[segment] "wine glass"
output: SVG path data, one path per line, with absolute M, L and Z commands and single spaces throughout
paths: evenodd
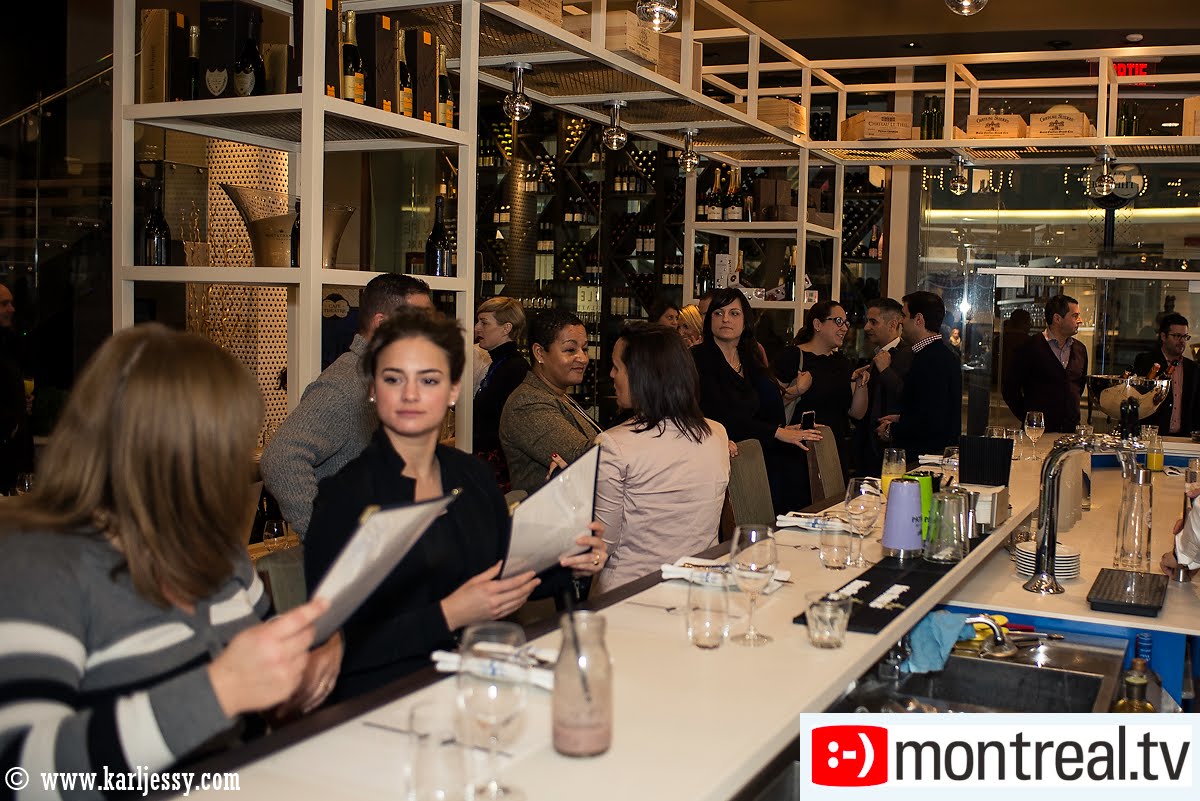
M 262 540 L 265 547 L 268 552 L 272 552 L 282 547 L 286 534 L 285 522 L 281 520 L 268 520 L 264 522 Z
M 523 799 L 524 795 L 519 789 L 501 784 L 496 774 L 496 753 L 502 728 L 516 719 L 524 709 L 529 675 L 528 659 L 519 651 L 525 643 L 524 629 L 514 623 L 491 621 L 472 625 L 465 630 L 460 646 L 461 664 L 457 679 L 458 705 L 468 719 L 486 731 L 488 739 L 488 780 L 475 788 L 475 799 Z
M 34 485 L 34 473 L 22 473 L 18 475 L 14 488 L 14 494 L 19 496 L 28 494 L 32 492 Z
M 771 642 L 772 638 L 757 631 L 753 625 L 753 616 L 758 595 L 768 587 L 774 576 L 778 560 L 773 528 L 766 524 L 736 525 L 730 551 L 730 572 L 739 589 L 750 596 L 747 631 L 730 639 L 737 644 L 754 647 L 762 646 Z
M 1033 443 L 1033 455 L 1032 460 L 1038 460 L 1037 443 L 1045 430 L 1045 422 L 1044 413 L 1037 411 L 1029 411 L 1026 416 L 1024 426 L 1025 433 Z
M 862 546 L 869 532 L 877 520 L 882 508 L 882 495 L 879 481 L 873 478 L 851 478 L 848 484 L 844 502 L 844 507 L 855 538 L 858 542 L 857 555 L 849 564 L 850 567 L 866 567 L 867 563 L 862 556 Z

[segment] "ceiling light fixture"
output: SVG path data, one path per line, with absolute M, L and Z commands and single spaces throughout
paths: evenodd
M 693 146 L 693 137 L 699 133 L 699 129 L 689 128 L 682 131 L 684 138 L 684 149 L 679 158 L 679 163 L 686 173 L 693 173 L 699 164 L 700 159 Z
M 602 141 L 605 147 L 613 151 L 618 151 L 624 148 L 628 138 L 628 133 L 620 126 L 620 109 L 627 105 L 626 101 L 617 99 L 608 101 L 604 104 L 611 108 L 610 125 L 602 130 Z
M 965 17 L 972 16 L 980 12 L 986 7 L 988 0 L 945 0 L 946 7 L 954 13 Z
M 1106 197 L 1112 195 L 1116 187 L 1116 181 L 1111 172 L 1112 156 L 1105 154 L 1098 159 L 1100 170 L 1093 181 L 1092 188 L 1092 193 L 1097 196 L 1102 197 Z
M 966 194 L 969 189 L 969 180 L 967 174 L 967 163 L 964 157 L 957 155 L 953 157 L 954 169 L 954 174 L 949 183 L 949 188 L 952 194 L 959 196 Z
M 678 0 L 638 0 L 636 7 L 637 17 L 644 22 L 648 23 L 654 32 L 661 33 L 671 30 L 678 18 Z
M 513 73 L 512 92 L 504 96 L 502 103 L 503 111 L 508 118 L 518 122 L 528 118 L 531 114 L 533 109 L 533 102 L 524 94 L 524 72 L 532 70 L 532 64 L 521 62 L 510 62 L 504 68 Z

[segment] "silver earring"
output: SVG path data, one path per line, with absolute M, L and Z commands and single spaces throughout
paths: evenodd
M 375 403 L 376 398 L 372 396 L 368 398 L 369 402 L 370 403 Z

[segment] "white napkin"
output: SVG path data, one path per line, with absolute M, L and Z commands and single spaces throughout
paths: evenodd
M 530 683 L 548 691 L 553 689 L 554 680 L 553 665 L 557 658 L 557 654 L 550 650 L 539 648 L 530 648 L 525 651 L 536 660 L 539 666 L 532 667 L 529 672 Z M 461 657 L 459 653 L 439 650 L 431 654 L 436 671 L 446 673 L 457 673 L 461 663 Z
M 726 561 L 705 559 L 694 557 L 682 557 L 673 564 L 663 564 L 661 567 L 663 580 L 682 579 L 700 584 L 717 584 L 729 587 L 737 587 L 728 575 Z M 790 571 L 777 568 L 772 581 L 762 594 L 769 594 L 781 588 L 790 577 Z M 707 570 L 702 568 L 709 566 L 722 569 Z M 694 564 L 697 568 L 684 566 Z
M 943 456 L 936 454 L 923 454 L 918 456 L 918 461 L 920 465 L 924 465 L 941 466 L 943 463 Z
M 780 528 L 794 528 L 817 532 L 824 531 L 838 531 L 851 532 L 852 530 L 849 524 L 845 521 L 835 517 L 795 513 L 777 516 L 776 526 Z

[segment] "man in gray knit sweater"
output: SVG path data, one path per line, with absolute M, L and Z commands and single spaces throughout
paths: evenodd
M 335 473 L 360 454 L 370 440 L 378 421 L 367 400 L 366 383 L 360 368 L 360 361 L 374 332 L 381 322 L 402 306 L 434 309 L 428 285 L 419 279 L 397 274 L 383 274 L 370 281 L 363 291 L 359 306 L 360 327 L 348 350 L 318 376 L 304 391 L 300 403 L 285 419 L 262 453 L 260 468 L 266 489 L 275 497 L 285 518 L 303 538 L 307 530 L 319 481 Z

